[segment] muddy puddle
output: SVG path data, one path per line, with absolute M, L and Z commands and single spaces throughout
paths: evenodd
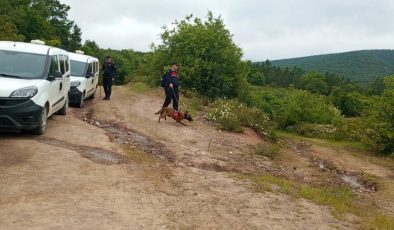
M 105 122 L 94 119 L 93 116 L 94 111 L 91 109 L 87 112 L 77 113 L 77 117 L 89 124 L 96 126 L 105 130 L 110 138 L 112 142 L 119 144 L 138 148 L 144 151 L 145 153 L 150 154 L 162 161 L 168 162 L 172 163 L 175 162 L 175 155 L 168 149 L 164 145 L 141 133 L 135 130 L 126 127 L 121 124 L 117 123 L 110 124 Z
M 110 125 L 105 125 L 102 127 L 108 134 L 113 142 L 119 144 L 132 146 L 141 149 L 146 153 L 151 154 L 163 161 L 170 162 L 175 162 L 175 155 L 162 144 L 139 132 L 125 127 L 119 124 L 114 124 Z

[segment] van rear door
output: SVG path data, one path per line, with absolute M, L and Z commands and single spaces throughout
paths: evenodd
M 94 63 L 95 67 L 96 65 L 95 71 L 96 69 L 95 73 L 94 82 L 94 89 L 97 87 L 99 78 L 99 68 L 100 70 L 99 66 L 99 62 L 97 61 L 95 62 Z
M 62 74 L 62 80 L 61 80 L 63 85 L 62 90 L 62 94 L 65 95 L 66 99 L 68 97 L 68 93 L 70 88 L 69 84 L 70 74 L 70 61 L 68 56 L 63 54 L 59 55 L 59 60 L 60 70 Z M 62 103 L 60 104 L 64 105 L 64 103 Z
M 89 78 L 87 78 L 86 83 L 86 96 L 89 96 L 93 94 L 94 86 L 94 73 L 95 69 L 93 63 L 88 63 L 87 74 L 91 74 Z

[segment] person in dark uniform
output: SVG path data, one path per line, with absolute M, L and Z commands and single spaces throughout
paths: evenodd
M 176 111 L 178 111 L 179 93 L 179 84 L 178 71 L 179 67 L 177 62 L 173 62 L 171 65 L 171 69 L 169 69 L 163 77 L 162 81 L 162 85 L 164 89 L 165 93 L 165 100 L 163 106 L 164 107 L 168 107 L 172 100 L 173 108 Z
M 103 76 L 103 84 L 105 95 L 106 96 L 102 99 L 105 100 L 110 100 L 111 95 L 112 91 L 112 86 L 113 80 L 115 77 L 116 72 L 116 68 L 117 68 L 115 64 L 110 56 L 106 56 L 106 59 L 104 63 L 103 62 L 102 70 L 104 71 Z

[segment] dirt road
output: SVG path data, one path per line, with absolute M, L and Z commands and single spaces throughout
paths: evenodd
M 98 99 L 88 102 L 83 110 L 72 108 L 68 116 L 54 116 L 49 121 L 47 133 L 42 136 L 33 136 L 26 134 L 0 134 L 0 229 L 183 229 L 352 229 L 356 228 L 353 224 L 340 221 L 333 217 L 328 207 L 320 206 L 303 199 L 296 199 L 280 193 L 257 193 L 249 181 L 236 179 L 234 173 L 278 170 L 271 161 L 250 153 L 250 146 L 264 142 L 251 131 L 241 134 L 221 132 L 198 119 L 185 128 L 171 119 L 158 124 L 158 117 L 153 114 L 161 105 L 161 95 L 156 91 L 142 95 L 134 93 L 127 87 L 116 87 L 113 98 L 110 102 Z

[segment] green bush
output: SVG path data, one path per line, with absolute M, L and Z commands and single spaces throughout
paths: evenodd
M 337 128 L 333 125 L 329 124 L 313 124 L 303 123 L 305 124 L 300 124 L 294 127 L 295 131 L 300 134 L 307 137 L 321 138 L 328 139 L 334 139 L 336 135 Z
M 294 90 L 287 99 L 284 112 L 278 116 L 278 121 L 281 127 L 284 128 L 288 126 L 302 124 L 302 123 L 321 124 L 331 124 L 333 125 L 339 122 L 342 118 L 339 111 L 335 107 L 331 105 L 325 100 L 323 96 L 315 96 L 308 92 L 304 91 Z
M 365 134 L 365 121 L 362 117 L 358 117 L 356 118 L 345 118 L 342 122 L 338 123 L 335 135 L 335 140 L 343 140 L 357 142 L 363 141 L 367 138 Z
M 223 20 L 220 16 L 216 18 L 209 12 L 205 21 L 188 15 L 185 19 L 174 22 L 173 29 L 165 28 L 161 36 L 162 43 L 158 46 L 152 45 L 152 52 L 148 57 L 150 61 L 146 63 L 148 72 L 153 78 L 157 78 L 164 73 L 163 68 L 175 59 L 180 64 L 180 70 L 179 74 L 182 87 L 190 89 L 194 89 L 199 93 L 210 98 L 227 97 L 236 97 L 238 92 L 239 82 L 246 78 L 248 73 L 248 65 L 242 59 L 243 51 L 233 42 L 231 33 L 226 27 Z
M 365 132 L 367 137 L 364 141 L 372 145 L 379 151 L 383 153 L 388 154 L 394 155 L 394 77 L 386 77 L 384 81 L 386 88 L 383 93 L 380 97 L 374 97 L 372 105 L 365 117 L 365 124 L 366 128 Z
M 286 89 L 282 88 L 268 87 L 249 87 L 249 91 L 247 95 L 243 97 L 254 103 L 250 103 L 270 115 L 271 119 L 278 123 L 280 128 L 285 129 L 289 126 L 296 126 L 302 124 L 324 124 L 335 125 L 343 119 L 340 114 L 340 111 L 330 104 L 330 103 L 325 96 L 315 95 L 309 92 L 295 89 L 291 87 Z
M 276 140 L 276 136 L 273 130 L 275 126 L 268 117 L 266 113 L 256 108 L 251 108 L 240 102 L 236 100 L 219 99 L 211 105 L 211 111 L 207 114 L 206 119 L 213 122 L 217 123 L 221 129 L 229 131 L 238 132 L 243 132 L 242 126 L 249 127 L 256 131 L 258 134 L 268 138 L 271 140 Z

